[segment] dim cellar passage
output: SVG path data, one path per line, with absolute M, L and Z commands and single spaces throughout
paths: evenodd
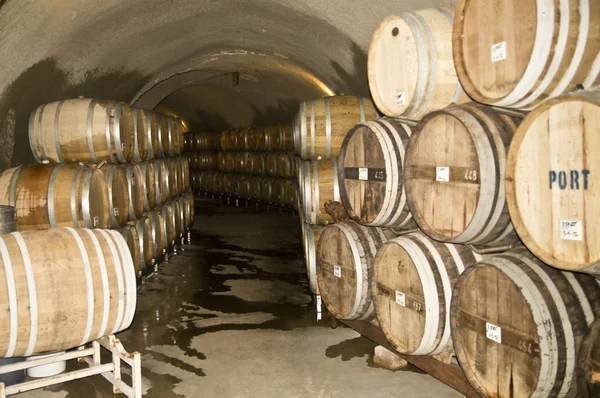
M 167 397 L 596 397 L 600 396 L 600 156 L 600 0 L 545 2 L 531 0 L 381 1 L 368 5 L 342 1 L 179 1 L 172 4 L 153 0 L 51 4 L 0 0 L 0 119 L 0 271 L 0 396 L 71 398 L 88 396 Z

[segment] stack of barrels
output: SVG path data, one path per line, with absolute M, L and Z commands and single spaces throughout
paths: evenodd
M 258 127 L 250 127 L 236 128 L 222 132 L 219 137 L 220 151 L 216 156 L 219 171 L 197 171 L 194 180 L 195 186 L 202 191 L 248 201 L 252 201 L 292 208 L 296 208 L 298 191 L 296 180 L 298 164 L 293 152 L 293 142 L 292 127 L 289 123 Z
M 191 177 L 192 185 L 194 185 L 194 181 L 197 175 L 204 170 L 218 170 L 218 154 L 220 147 L 219 134 L 212 132 L 189 132 L 184 134 L 184 145 L 183 150 L 188 159 L 191 171 Z
M 86 228 L 108 228 L 119 231 L 126 240 L 135 266 L 135 274 L 140 280 L 146 271 L 154 270 L 152 265 L 179 244 L 193 222 L 193 198 L 190 192 L 190 172 L 187 158 L 181 156 L 183 143 L 183 127 L 180 119 L 147 110 L 132 108 L 123 103 L 118 102 L 79 98 L 41 105 L 31 113 L 29 124 L 29 142 L 34 157 L 39 164 L 19 167 L 4 171 L 0 177 L 0 203 L 16 207 L 18 230 L 61 227 Z
M 448 364 L 455 355 L 467 378 L 481 396 L 498 397 L 527 396 L 575 396 L 592 396 L 600 362 L 600 327 L 589 327 L 600 312 L 600 216 L 595 193 L 600 187 L 595 180 L 600 157 L 594 150 L 600 116 L 600 71 L 595 60 L 600 49 L 600 30 L 588 26 L 600 26 L 600 14 L 575 1 L 538 7 L 534 4 L 503 0 L 496 8 L 479 2 L 459 0 L 454 17 L 448 10 L 427 9 L 385 19 L 374 34 L 369 53 L 369 82 L 375 105 L 386 117 L 366 116 L 359 124 L 337 129 L 332 104 L 336 101 L 354 102 L 356 97 L 331 97 L 301 104 L 295 123 L 294 136 L 297 154 L 313 162 L 301 166 L 299 172 L 308 278 L 331 314 L 338 319 L 376 321 L 395 350 L 405 355 L 429 355 Z M 536 21 L 537 29 L 515 22 L 513 10 L 519 9 L 519 19 Z M 553 18 L 570 12 L 574 18 Z M 326 163 L 329 177 L 322 181 Z

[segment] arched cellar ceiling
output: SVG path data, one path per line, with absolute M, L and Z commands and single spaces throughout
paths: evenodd
M 189 124 L 198 128 L 215 129 L 247 123 L 266 123 L 288 118 L 299 101 L 332 92 L 367 95 L 366 56 L 371 35 L 380 20 L 389 15 L 422 8 L 446 5 L 449 1 L 429 0 L 379 0 L 373 3 L 348 0 L 171 0 L 71 0 L 49 1 L 0 0 L 0 141 L 10 147 L 0 158 L 0 167 L 32 161 L 26 134 L 29 114 L 38 104 L 82 95 L 124 101 L 140 106 L 152 108 L 160 104 L 185 118 L 190 118 Z M 233 71 L 240 73 L 240 84 L 232 87 L 230 75 Z

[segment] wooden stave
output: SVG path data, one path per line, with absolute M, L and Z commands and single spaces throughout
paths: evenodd
M 512 222 L 519 237 L 528 249 L 544 262 L 554 267 L 569 271 L 583 272 L 592 274 L 596 276 L 600 275 L 600 256 L 596 255 L 594 259 L 583 262 L 569 260 L 574 255 L 564 255 L 558 259 L 553 253 L 557 252 L 568 251 L 567 247 L 555 251 L 553 247 L 551 252 L 541 247 L 527 227 L 520 210 L 521 206 L 517 202 L 516 196 L 518 192 L 516 186 L 517 182 L 516 167 L 518 152 L 532 124 L 541 116 L 555 106 L 559 106 L 564 102 L 571 101 L 600 106 L 600 89 L 593 90 L 577 92 L 549 100 L 528 114 L 517 130 L 507 157 L 506 176 L 505 181 L 508 207 Z M 584 249 L 589 253 L 587 240 Z M 586 230 L 584 236 L 589 235 Z M 541 188 L 546 184 L 540 184 Z M 571 244 L 577 243 L 572 240 Z M 591 242 L 596 241 L 592 238 Z
M 390 344 L 400 353 L 410 355 L 438 355 L 451 349 L 450 307 L 453 287 L 460 274 L 469 266 L 473 265 L 482 258 L 464 245 L 457 245 L 435 241 L 421 232 L 414 232 L 391 239 L 379 249 L 375 258 L 373 281 L 376 313 L 379 325 Z M 395 267 L 387 265 L 384 258 L 388 250 L 393 250 L 397 247 L 402 249 L 412 261 L 412 266 L 418 270 L 419 280 L 410 279 L 409 286 L 421 286 L 417 290 L 422 291 L 424 299 L 422 304 L 413 290 L 400 292 L 417 306 L 404 303 L 413 312 L 420 313 L 419 303 L 427 312 L 420 342 L 409 343 L 398 334 L 406 335 L 409 330 L 414 331 L 417 326 L 413 324 L 405 324 L 408 320 L 395 324 L 400 330 L 390 324 L 391 308 L 384 305 L 389 302 L 394 309 L 397 304 L 396 297 L 389 298 L 390 292 L 398 292 L 389 286 L 392 282 L 384 270 Z M 404 266 L 411 266 L 398 259 L 398 270 L 401 262 Z M 402 320 L 402 315 L 396 313 L 398 318 Z
M 120 166 L 125 171 L 125 175 L 127 180 L 129 204 L 128 207 L 129 220 L 136 220 L 142 215 L 145 205 L 145 190 L 146 182 L 140 166 L 135 163 L 126 164 Z
M 151 160 L 157 158 L 159 154 L 159 127 L 157 118 L 155 113 L 149 110 L 143 110 L 145 117 L 146 134 L 148 145 L 148 149 L 147 160 Z
M 390 117 L 402 117 L 417 120 L 428 113 L 445 107 L 453 103 L 461 103 L 467 98 L 463 91 L 456 73 L 451 50 L 448 55 L 446 49 L 452 45 L 452 35 L 453 17 L 447 10 L 431 8 L 412 12 L 405 12 L 398 16 L 391 16 L 386 18 L 380 23 L 372 37 L 368 55 L 368 73 L 370 90 L 374 101 L 377 107 L 381 112 Z M 377 87 L 378 77 L 386 74 L 377 69 L 379 53 L 389 60 L 391 56 L 388 52 L 379 48 L 380 41 L 390 25 L 403 24 L 412 35 L 412 42 L 417 50 L 416 65 L 406 65 L 417 70 L 417 79 L 413 80 L 415 85 L 413 94 L 405 104 L 401 105 L 391 104 L 385 101 Z M 397 73 L 404 75 L 404 69 L 400 69 Z M 399 87 L 401 83 L 393 84 L 386 85 Z M 403 87 L 405 94 L 409 89 Z M 436 69 L 432 70 L 432 65 L 436 65 Z M 406 57 L 400 62 L 407 62 Z
M 396 228 L 410 228 L 414 225 L 405 190 L 403 179 L 399 174 L 403 173 L 405 154 L 412 131 L 410 127 L 398 119 L 386 118 L 381 118 L 375 121 L 369 121 L 356 126 L 347 133 L 341 148 L 338 169 L 338 175 L 340 198 L 350 217 L 356 222 L 363 225 Z M 348 147 L 355 133 L 360 129 L 367 127 L 377 135 L 380 143 L 385 142 L 386 146 L 382 151 L 384 158 L 390 155 L 390 160 L 386 160 L 386 184 L 391 186 L 389 194 L 384 196 L 384 206 L 377 217 L 369 221 L 364 216 L 357 214 L 349 199 L 349 193 L 346 185 L 345 164 Z M 399 202 L 393 198 L 399 198 Z
M 178 196 L 179 192 L 179 174 L 177 170 L 177 165 L 173 158 L 165 158 L 164 162 L 167 171 L 166 176 L 166 180 L 168 191 L 168 195 L 167 200 L 169 201 L 173 199 Z
M 375 313 L 372 291 L 371 277 L 373 270 L 374 258 L 378 250 L 393 234 L 387 230 L 375 227 L 365 227 L 350 221 L 332 224 L 326 227 L 321 234 L 317 249 L 317 283 L 322 299 L 330 314 L 339 319 L 370 320 L 374 319 Z M 351 279 L 355 280 L 355 294 L 351 307 L 348 311 L 338 309 L 331 300 L 330 293 L 324 277 L 325 267 L 322 251 L 327 244 L 326 236 L 336 229 L 340 230 L 346 240 L 350 245 L 353 255 L 353 265 L 354 275 Z M 335 263 L 342 265 L 338 258 Z
M 170 196 L 169 185 L 169 175 L 165 159 L 154 159 L 154 184 L 156 188 L 156 208 L 166 203 Z
M 207 170 L 217 169 L 219 166 L 219 154 L 212 152 L 192 152 L 188 154 L 190 163 L 190 167 L 194 169 L 209 169 Z
M 171 250 L 175 246 L 176 232 L 176 224 L 175 215 L 172 208 L 168 202 L 160 209 L 161 214 L 164 220 L 165 230 L 165 245 L 164 249 L 167 251 Z
M 125 103 L 80 98 L 67 100 L 41 105 L 30 114 L 29 123 L 29 137 L 30 147 L 35 159 L 39 164 L 46 160 L 58 163 L 81 161 L 99 162 L 103 160 L 113 163 L 127 163 L 133 158 L 133 144 L 134 140 L 132 111 Z M 63 153 L 66 148 L 62 145 L 61 137 L 64 133 L 73 135 L 72 140 L 86 143 L 86 147 L 79 152 L 71 152 Z M 69 111 L 81 117 L 76 118 L 66 117 L 76 125 L 62 127 L 63 120 Z M 96 122 L 101 115 L 104 123 L 94 124 L 94 115 Z M 51 132 L 43 133 L 46 125 L 51 126 Z M 64 145 L 70 146 L 68 140 Z M 86 118 L 82 117 L 85 112 Z
M 147 134 L 151 126 L 147 126 L 147 121 L 145 111 L 138 108 L 132 108 L 132 114 L 134 133 L 134 147 L 132 160 L 135 162 L 140 162 L 149 158 L 149 144 L 148 140 L 152 138 Z
M 264 153 L 260 152 L 250 152 L 251 156 L 249 160 L 250 162 L 249 166 L 251 171 L 250 174 L 260 176 L 266 176 L 266 157 Z M 246 167 L 246 172 L 248 169 Z
M 588 88 L 596 86 L 600 81 L 600 59 L 597 55 L 600 49 L 599 36 L 600 12 L 590 13 L 588 2 L 576 2 L 544 3 L 533 9 L 537 12 L 535 25 L 530 31 L 535 33 L 534 41 L 529 58 L 523 58 L 527 63 L 515 84 L 511 84 L 513 90 L 493 98 L 485 95 L 472 80 L 467 71 L 462 43 L 464 36 L 464 15 L 469 1 L 462 0 L 457 3 L 456 16 L 453 29 L 453 54 L 458 75 L 468 94 L 476 101 L 492 105 L 525 109 L 533 109 L 545 101 L 581 87 Z M 589 34 L 589 26 L 596 28 L 590 37 L 583 38 L 580 29 Z M 518 41 L 522 43 L 527 40 L 522 34 L 517 33 Z M 589 18 L 579 18 L 579 25 L 575 27 L 577 16 L 586 14 Z M 494 69 L 485 67 L 487 72 L 496 75 Z M 504 21 L 500 18 L 501 26 L 506 26 Z M 513 17 L 514 13 L 508 12 L 509 18 Z M 502 82 L 505 88 L 509 86 L 506 82 Z M 497 14 L 494 21 L 498 21 Z M 576 31 L 578 36 L 573 37 Z M 592 66 L 586 69 L 587 64 Z
M 158 139 L 158 153 L 157 158 L 165 158 L 169 156 L 170 137 L 169 126 L 167 116 L 157 112 L 154 112 L 158 125 L 157 137 Z
M 298 115 L 299 127 L 297 131 L 299 135 L 300 157 L 305 160 L 316 160 L 337 157 L 344 137 L 348 130 L 358 123 L 377 118 L 377 113 L 372 102 L 367 98 L 351 96 L 329 96 L 317 100 L 301 102 Z M 344 106 L 350 108 L 354 112 L 343 111 Z M 336 112 L 332 111 L 332 105 Z M 323 124 L 322 130 L 319 125 Z M 352 117 L 347 116 L 352 113 Z
M 450 243 L 473 244 L 485 246 L 499 246 L 512 244 L 519 241 L 514 231 L 508 211 L 506 200 L 504 181 L 506 166 L 506 155 L 517 124 L 516 120 L 508 116 L 500 114 L 488 107 L 474 103 L 469 103 L 456 106 L 451 106 L 443 110 L 432 112 L 420 121 L 410 139 L 405 157 L 405 184 L 407 195 L 407 200 L 414 220 L 425 233 L 434 239 Z M 478 186 L 486 188 L 486 196 L 480 192 L 478 196 L 476 209 L 468 225 L 456 236 L 452 237 L 436 231 L 424 220 L 411 186 L 414 163 L 413 159 L 416 143 L 427 123 L 439 115 L 450 116 L 461 123 L 470 136 L 477 154 L 478 163 L 477 180 L 481 182 L 481 176 L 492 174 L 494 178 L 485 179 L 489 184 Z M 482 171 L 484 165 L 480 159 L 491 159 L 492 163 L 487 165 L 488 173 Z M 489 196 L 493 198 L 488 206 L 480 198 Z
M 546 366 L 545 380 L 540 375 L 545 368 L 538 369 L 536 374 L 538 377 L 532 387 L 532 396 L 576 396 L 575 363 L 575 356 L 585 330 L 600 310 L 600 283 L 587 275 L 556 270 L 543 263 L 524 248 L 518 248 L 504 253 L 487 257 L 477 265 L 468 268 L 459 278 L 453 292 L 451 315 L 452 338 L 456 356 L 471 385 L 484 397 L 491 393 L 495 396 L 502 396 L 497 387 L 492 391 L 488 391 L 472 372 L 459 335 L 463 331 L 460 327 L 462 312 L 459 308 L 462 294 L 465 290 L 463 285 L 472 274 L 487 269 L 493 269 L 509 278 L 525 302 L 533 300 L 537 311 L 537 331 L 543 330 L 545 337 L 529 346 L 528 336 L 523 335 L 518 345 L 512 335 L 506 336 L 508 340 L 502 337 L 502 346 L 508 345 L 512 349 L 527 354 L 539 351 L 542 358 L 553 358 L 557 365 L 550 370 L 546 361 L 541 364 Z M 513 302 L 506 291 L 497 302 Z M 510 396 L 524 396 L 525 391 L 515 391 L 511 387 Z M 486 354 L 489 349 L 479 347 L 477 351 Z M 491 288 L 487 285 L 482 287 L 489 293 Z M 506 326 L 502 324 L 502 333 L 506 333 Z M 558 374 L 560 379 L 557 385 L 555 379 Z M 508 354 L 504 352 L 501 357 L 507 358 Z M 485 323 L 480 333 L 485 333 Z M 500 322 L 494 321 L 493 325 L 498 326 Z M 530 306 L 528 313 L 531 314 L 531 304 L 525 303 Z M 479 358 L 479 367 L 484 359 Z M 512 362 L 513 366 L 523 361 Z M 482 321 L 490 320 L 483 316 Z M 507 330 L 518 330 L 513 327 Z M 466 322 L 463 315 L 462 323 Z M 518 331 L 514 336 L 519 337 Z M 554 343 L 554 347 L 548 346 Z
M 335 158 L 318 161 L 308 161 L 302 162 L 301 169 L 299 173 L 299 195 L 301 196 L 304 207 L 304 212 L 307 222 L 312 225 L 327 225 L 332 221 L 331 217 L 325 210 L 324 204 L 330 200 L 340 202 L 340 192 L 338 176 L 338 160 Z
M 3 313 L 14 316 L 3 320 L 3 324 L 18 327 L 13 334 L 9 326 L 0 338 L 7 347 L 1 354 L 6 357 L 25 356 L 43 352 L 66 350 L 126 328 L 130 325 L 134 314 L 136 301 L 136 284 L 132 261 L 128 253 L 124 239 L 116 231 L 64 228 L 17 232 L 0 237 L 2 249 L 2 273 L 6 274 L 3 280 L 7 280 L 7 269 L 24 270 L 20 272 L 11 272 L 14 289 L 2 287 L 1 295 L 6 306 Z M 52 253 L 59 249 L 69 254 L 58 262 Z M 48 279 L 46 263 L 52 264 L 53 277 Z M 66 295 L 62 288 L 69 290 Z M 108 278 L 101 278 L 102 273 Z

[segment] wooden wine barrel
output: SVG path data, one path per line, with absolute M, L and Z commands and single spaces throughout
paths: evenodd
M 192 193 L 186 193 L 180 197 L 179 200 L 183 211 L 185 232 L 191 229 L 194 221 L 194 201 Z
M 183 127 L 181 123 L 181 119 L 173 116 L 167 116 L 168 134 L 168 156 L 177 156 L 182 153 L 183 139 Z
M 165 245 L 164 250 L 170 251 L 173 247 L 175 243 L 176 235 L 176 225 L 175 214 L 170 204 L 165 204 L 160 210 L 164 221 L 165 229 Z
M 146 116 L 144 110 L 136 108 L 132 108 L 132 116 L 134 132 L 133 161 L 140 162 L 148 159 L 148 153 L 149 144 L 148 142 L 150 138 L 148 134 L 148 127 L 146 123 Z
M 224 152 L 228 150 L 229 150 L 228 143 L 228 139 L 229 131 L 227 130 L 225 130 L 220 133 L 219 138 L 220 150 Z
M 222 173 L 221 184 L 221 193 L 229 196 L 233 194 L 235 185 L 237 182 L 237 175 L 228 173 L 224 173 L 223 175 Z
M 379 248 L 393 236 L 388 230 L 372 227 L 367 228 L 350 221 L 343 223 L 336 223 L 325 228 L 321 233 L 317 249 L 317 274 L 318 288 L 329 313 L 338 319 L 371 319 L 375 313 L 372 294 L 372 279 L 374 258 Z
M 276 168 L 275 166 L 277 177 L 284 178 L 293 178 L 297 176 L 297 162 L 293 152 L 274 152 L 275 157 Z
M 226 162 L 227 152 L 218 152 L 217 159 L 218 170 L 222 172 L 225 172 Z
M 467 268 L 457 281 L 453 293 L 451 313 L 451 323 L 453 344 L 456 355 L 467 378 L 480 395 L 499 397 L 557 397 L 576 396 L 575 367 L 576 355 L 582 338 L 588 326 L 600 311 L 600 287 L 594 278 L 583 274 L 562 272 L 545 265 L 524 248 L 485 259 L 478 264 Z
M 321 226 L 312 226 L 306 223 L 303 223 L 303 246 L 308 280 L 310 289 L 313 294 L 319 294 L 317 283 L 317 276 L 316 271 L 317 261 L 316 257 L 318 241 L 323 229 Z
M 471 103 L 452 107 L 431 113 L 421 120 L 410 139 L 406 153 L 404 175 L 406 194 L 413 217 L 421 229 L 429 236 L 440 241 L 481 245 L 499 245 L 512 243 L 518 240 L 511 223 L 506 202 L 504 182 L 506 166 L 506 154 L 517 124 L 512 118 L 497 113 L 488 107 Z
M 373 104 L 369 99 L 352 96 L 332 96 L 310 101 L 302 102 L 300 106 L 298 130 L 293 133 L 299 136 L 298 143 L 301 147 L 295 149 L 297 154 L 303 159 L 317 160 L 322 159 L 327 159 L 338 156 L 344 138 L 349 130 L 357 124 L 377 118 L 377 113 Z
M 39 229 L 69 226 L 80 228 L 107 228 L 109 224 L 109 212 L 110 207 L 108 189 L 104 175 L 95 169 L 75 164 L 62 164 L 54 165 L 38 165 L 22 166 L 6 170 L 0 176 L 0 205 L 6 205 L 15 207 L 17 214 L 17 224 L 20 231 L 31 229 Z
M 469 101 L 460 85 L 454 66 L 452 51 L 452 28 L 453 16 L 447 10 L 431 8 L 388 17 L 381 22 L 373 35 L 368 54 L 368 75 L 370 90 L 377 108 L 387 116 L 417 119 L 433 111 L 441 109 L 451 104 Z
M 149 211 L 153 209 L 161 199 L 161 195 L 159 191 L 160 187 L 157 185 L 156 174 L 157 172 L 155 168 L 158 164 L 153 161 L 147 161 L 139 163 L 139 164 L 142 175 L 143 189 L 144 210 Z
M 237 150 L 240 151 L 246 151 L 250 149 L 249 144 L 247 138 L 247 127 L 244 127 L 236 129 L 237 143 Z
M 219 168 L 220 154 L 222 153 L 208 152 L 193 152 L 188 154 L 189 159 L 190 167 L 194 169 L 204 169 L 211 170 Z
M 262 177 L 261 180 L 261 201 L 266 202 L 264 203 L 269 203 L 273 202 L 274 198 L 274 189 L 273 185 L 275 180 L 268 178 Z
M 293 180 L 282 180 L 284 187 L 284 193 L 282 199 L 282 205 L 292 208 L 296 208 L 297 204 L 298 194 L 298 188 L 296 182 Z
M 142 275 L 142 269 L 144 262 L 141 254 L 140 239 L 137 229 L 135 225 L 127 224 L 121 230 L 121 234 L 124 238 L 126 242 L 131 257 L 133 261 L 135 276 L 136 274 L 136 278 L 140 278 Z
M 160 206 L 168 201 L 170 197 L 169 178 L 168 167 L 167 163 L 165 159 L 154 159 L 155 180 L 154 178 L 157 194 L 157 201 L 156 206 Z
M 235 195 L 241 198 L 246 199 L 250 199 L 251 191 L 250 179 L 246 176 L 244 175 L 240 175 L 237 179 L 237 184 L 235 188 Z
M 185 227 L 184 222 L 184 217 L 183 210 L 179 201 L 174 199 L 170 204 L 173 214 L 174 220 L 174 232 L 175 240 L 176 244 L 181 242 L 181 239 L 183 235 Z
M 227 150 L 230 151 L 237 151 L 239 148 L 238 141 L 237 128 L 236 128 L 229 130 L 227 136 Z
M 412 132 L 410 127 L 397 119 L 387 118 L 382 118 L 375 121 L 370 121 L 357 125 L 349 131 L 342 145 L 339 160 L 339 165 L 340 197 L 351 218 L 362 225 L 398 228 L 408 228 L 414 225 L 406 197 L 404 181 L 404 161 L 407 144 Z
M 450 310 L 452 291 L 458 277 L 467 267 L 474 264 L 482 258 L 463 245 L 456 245 L 434 241 L 419 231 L 391 239 L 379 250 L 375 259 L 374 274 L 374 298 L 378 322 L 387 339 L 399 353 L 413 355 L 437 355 L 451 349 Z
M 273 188 L 273 202 L 280 206 L 284 206 L 285 196 L 285 180 L 277 178 L 278 179 L 274 179 Z
M 246 140 L 247 146 L 247 150 L 252 151 L 256 151 L 258 146 L 258 138 L 256 128 L 252 126 L 250 126 L 245 128 Z
M 270 126 L 265 126 L 256 128 L 257 140 L 257 144 L 256 151 L 268 152 L 274 150 L 270 138 Z
M 183 176 L 182 165 L 180 161 L 179 157 L 172 157 L 167 159 L 167 162 L 170 175 L 170 183 L 172 183 L 174 191 L 171 191 L 171 199 L 172 199 L 180 195 L 183 191 Z
M 235 168 L 235 152 L 228 152 L 224 153 L 224 166 L 222 171 L 229 173 L 233 172 Z
M 494 6 L 487 2 L 475 2 L 462 0 L 457 2 L 456 16 L 453 33 L 453 51 L 457 72 L 465 90 L 474 100 L 484 103 L 507 107 L 532 109 L 541 102 L 580 87 L 589 88 L 599 85 L 600 60 L 598 56 L 600 49 L 600 13 L 596 4 L 573 0 L 540 4 L 531 0 L 526 1 L 510 0 Z
M 142 216 L 135 221 L 131 221 L 127 224 L 136 227 L 138 235 L 138 243 L 140 250 L 140 261 L 142 273 L 146 272 L 152 264 L 153 254 L 153 239 L 154 241 L 151 219 L 145 216 Z
M 261 193 L 262 185 L 262 178 L 257 176 L 253 176 L 255 177 L 249 177 L 250 189 L 250 195 L 251 199 L 257 201 L 261 201 L 262 197 L 262 191 Z
M 244 172 L 247 174 L 262 176 L 266 174 L 266 157 L 265 153 L 261 152 L 246 152 L 244 156 Z
M 600 318 L 597 318 L 590 326 L 582 341 L 578 355 L 576 372 L 578 375 L 578 397 L 583 398 L 591 398 L 600 396 Z
M 233 157 L 234 159 L 234 165 L 233 172 L 239 174 L 244 172 L 244 156 L 245 152 L 235 152 Z
M 269 133 L 270 135 L 270 140 L 273 151 L 294 151 L 294 143 L 292 127 L 291 123 L 286 123 L 284 124 L 278 124 L 271 126 Z
M 144 216 L 150 220 L 151 225 L 152 247 L 152 258 L 157 259 L 163 255 L 166 247 L 166 242 L 167 238 L 166 231 L 166 227 L 164 218 L 160 209 L 156 208 L 150 212 L 144 213 Z
M 157 162 L 164 168 L 163 181 L 161 182 L 162 188 L 161 192 L 165 198 L 162 204 L 169 202 L 176 194 L 176 186 L 177 188 L 176 175 L 174 168 L 173 170 L 174 165 L 169 163 L 169 158 L 162 159 L 158 159 Z
M 191 188 L 191 173 L 188 158 L 184 156 L 181 156 L 177 159 L 180 165 L 180 169 L 181 185 L 182 193 L 186 192 L 190 192 Z
M 149 110 L 143 110 L 145 121 L 143 125 L 145 130 L 147 139 L 148 147 L 148 152 L 147 159 L 149 160 L 157 158 L 159 153 L 159 125 L 155 113 Z
M 277 170 L 277 153 L 273 152 L 270 152 L 266 154 L 265 159 L 265 168 L 266 174 L 270 177 L 277 178 L 278 175 Z
M 520 126 L 516 134 L 507 159 L 506 180 L 507 200 L 513 224 L 524 244 L 539 258 L 552 266 L 566 270 L 586 272 L 600 276 L 600 242 L 598 228 L 600 220 L 597 198 L 600 193 L 600 186 L 594 182 L 596 173 L 600 173 L 600 157 L 596 149 L 600 144 L 596 133 L 600 108 L 600 90 L 580 92 L 558 98 L 547 102 L 528 115 Z
M 29 121 L 29 136 L 30 146 L 35 159 L 39 163 L 46 160 L 58 163 L 81 161 L 99 162 L 105 160 L 114 163 L 122 163 L 129 162 L 133 157 L 135 132 L 131 108 L 123 103 L 93 99 L 72 99 L 41 105 L 32 112 Z
M 136 303 L 136 281 L 133 263 L 124 239 L 117 231 L 62 228 L 17 232 L 0 236 L 0 294 L 2 306 L 0 321 L 3 326 L 0 330 L 0 354 L 4 357 L 20 357 L 45 352 L 67 350 L 128 328 L 134 315 Z
M 214 174 L 214 172 L 208 171 L 202 171 L 198 179 L 198 185 L 201 190 L 206 191 L 210 191 L 212 181 L 212 177 Z
M 126 164 L 120 166 L 124 170 L 127 181 L 129 203 L 128 206 L 128 215 L 130 220 L 135 220 L 141 216 L 144 210 L 145 193 L 146 185 L 146 177 L 142 172 L 141 168 L 138 164 L 132 163 Z
M 220 149 L 220 138 L 219 134 L 211 132 L 195 132 L 193 133 L 188 133 L 184 134 L 184 138 L 188 137 L 190 144 L 188 151 L 193 152 L 216 151 Z
M 166 116 L 156 112 L 154 112 L 158 125 L 157 137 L 158 141 L 157 143 L 158 149 L 158 153 L 157 157 L 163 158 L 168 156 L 169 146 L 169 128 L 168 121 Z
M 129 186 L 125 172 L 121 167 L 110 164 L 104 164 L 100 169 L 103 173 L 106 179 L 108 190 L 109 206 L 110 210 L 109 215 L 109 226 L 112 228 L 119 228 L 125 225 L 129 219 Z
M 340 193 L 338 175 L 338 160 L 335 158 L 318 161 L 310 161 L 302 162 L 301 169 L 299 173 L 299 184 L 306 221 L 311 225 L 326 225 L 331 221 L 331 217 L 325 210 L 324 204 L 330 200 L 340 202 Z

